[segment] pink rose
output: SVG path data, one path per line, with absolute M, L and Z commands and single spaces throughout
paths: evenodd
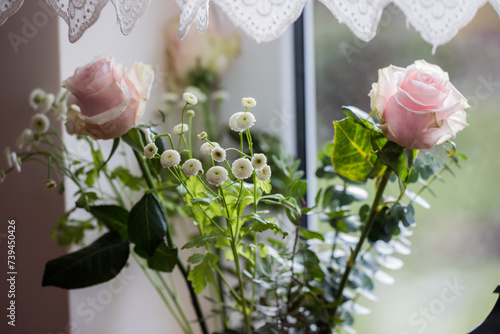
M 456 133 L 467 126 L 465 109 L 469 107 L 466 99 L 449 81 L 448 73 L 444 72 L 439 66 L 427 63 L 422 59 L 405 68 L 390 66 L 379 70 L 378 82 L 373 84 L 369 95 L 371 99 L 371 108 L 376 111 L 380 119 L 381 128 L 387 139 L 407 148 L 416 149 L 428 149 L 455 137 Z
M 71 108 L 73 112 L 68 113 L 68 120 L 66 124 L 67 133 L 87 135 L 95 139 L 107 139 L 119 137 L 131 129 L 142 115 L 149 97 L 154 77 L 152 66 L 136 63 L 128 72 L 123 64 L 116 64 L 113 56 L 99 56 L 92 62 L 80 68 L 76 69 L 74 75 L 63 82 L 63 86 L 72 94 L 71 100 L 80 108 Z

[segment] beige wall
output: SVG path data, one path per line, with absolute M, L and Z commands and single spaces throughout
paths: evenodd
M 41 284 L 45 262 L 64 253 L 65 249 L 60 247 L 50 237 L 51 230 L 64 211 L 63 197 L 54 192 L 45 190 L 44 185 L 47 178 L 47 169 L 39 163 L 28 163 L 22 167 L 22 173 L 11 173 L 0 187 L 0 333 L 26 333 L 54 334 L 67 333 L 68 323 L 67 292 L 57 288 L 48 287 L 42 288 Z M 23 7 L 0 28 L 0 144 L 2 152 L 0 159 L 0 170 L 7 167 L 3 152 L 5 146 L 14 147 L 15 139 L 28 124 L 34 112 L 28 104 L 28 97 L 32 89 L 38 86 L 51 90 L 56 90 L 59 82 L 59 59 L 57 31 L 57 20 L 49 16 L 36 1 L 25 1 Z M 17 272 L 15 300 L 16 304 L 16 327 L 7 326 L 6 310 L 8 306 L 7 265 L 7 223 L 10 218 L 16 220 L 16 268 Z M 20 44 L 12 44 L 9 36 Z

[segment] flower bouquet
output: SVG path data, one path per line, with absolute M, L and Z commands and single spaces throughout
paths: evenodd
M 137 62 L 129 71 L 110 56 L 103 56 L 75 71 L 74 75 L 63 82 L 64 90 L 55 97 L 40 90 L 34 92 L 30 100 L 37 111 L 30 128 L 22 132 L 17 153 L 6 151 L 10 168 L 1 172 L 2 179 L 28 161 L 35 160 L 45 163 L 50 173 L 45 187 L 62 191 L 74 183 L 74 202 L 55 226 L 54 235 L 62 245 L 80 244 L 86 231 L 98 229 L 102 234 L 96 241 L 78 250 L 47 262 L 41 284 L 68 289 L 82 288 L 108 281 L 117 275 L 130 260 L 138 262 L 184 333 L 334 333 L 351 332 L 355 314 L 367 313 L 367 309 L 357 303 L 357 296 L 373 297 L 374 281 L 391 281 L 384 269 L 399 269 L 403 262 L 393 254 L 408 254 L 410 229 L 415 225 L 413 203 L 426 205 L 421 193 L 463 158 L 449 140 L 467 125 L 465 119 L 466 100 L 449 81 L 447 74 L 437 66 L 420 61 L 406 68 L 391 66 L 381 70 L 371 92 L 372 112 L 368 114 L 354 107 L 343 108 L 347 118 L 334 122 L 335 137 L 318 156 L 321 163 L 317 173 L 321 186 L 314 203 L 304 202 L 307 184 L 298 168 L 299 162 L 286 155 L 267 156 L 256 150 L 251 128 L 258 120 L 251 111 L 257 104 L 253 98 L 242 98 L 242 110 L 231 116 L 228 124 L 239 140 L 237 147 L 223 147 L 204 132 L 195 135 L 186 120 L 196 116 L 188 109 L 198 102 L 196 94 L 184 92 L 180 126 L 138 122 L 148 101 L 154 74 L 149 66 Z M 90 156 L 81 158 L 49 125 L 48 111 L 65 121 L 67 132 L 89 148 Z M 180 303 L 174 281 L 169 278 L 175 273 L 182 277 L 191 301 L 189 310 Z M 187 217 L 197 233 L 181 244 L 177 216 Z M 285 175 L 286 186 L 273 193 L 270 179 L 275 171 Z M 315 216 L 324 222 L 317 231 L 309 229 L 301 223 L 306 215 Z M 118 153 L 132 158 L 136 165 L 112 164 Z M 201 308 L 199 296 L 202 292 L 208 292 L 212 304 L 209 310 Z M 441 144 L 450 145 L 448 154 L 428 149 Z M 52 173 L 64 175 L 64 183 L 56 184 Z M 104 150 L 100 144 L 110 140 L 110 150 Z M 177 198 L 173 206 L 170 197 L 173 192 Z M 409 190 L 411 186 L 419 186 L 414 193 Z M 167 126 L 172 130 L 159 131 Z

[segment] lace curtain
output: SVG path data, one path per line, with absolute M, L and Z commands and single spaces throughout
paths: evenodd
M 444 44 L 453 38 L 459 30 L 470 22 L 479 8 L 486 4 L 487 0 L 316 0 L 323 3 L 340 22 L 346 24 L 357 37 L 364 41 L 369 41 L 374 37 L 384 8 L 391 2 L 401 9 L 406 16 L 408 23 L 420 32 L 423 39 L 435 47 Z M 181 39 L 186 34 L 193 22 L 200 32 L 204 32 L 209 24 L 208 13 L 210 2 L 221 8 L 233 22 L 258 42 L 265 42 L 273 40 L 280 36 L 288 26 L 298 18 L 308 0 L 175 0 L 181 9 L 179 31 Z M 85 30 L 94 24 L 98 19 L 102 9 L 109 0 L 45 0 L 52 10 L 62 17 L 69 26 L 69 40 L 74 43 L 81 37 Z M 122 33 L 126 35 L 131 33 L 136 23 L 147 9 L 152 0 L 111 0 L 116 10 L 117 17 Z M 20 8 L 24 0 L 0 0 L 0 26 Z M 489 2 L 500 16 L 500 0 L 489 0 Z

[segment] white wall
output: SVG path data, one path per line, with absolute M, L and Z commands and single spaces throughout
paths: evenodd
M 231 99 L 225 103 L 224 115 L 228 116 L 237 111 L 241 111 L 240 98 L 249 96 L 254 97 L 258 104 L 254 111 L 257 121 L 257 127 L 282 136 L 286 147 L 293 151 L 295 146 L 294 135 L 295 124 L 292 89 L 293 83 L 291 40 L 290 30 L 282 39 L 268 44 L 258 44 L 244 35 L 241 58 L 237 59 L 223 80 L 222 86 L 230 92 Z M 123 334 L 142 333 L 153 334 L 167 333 L 172 334 L 181 333 L 149 281 L 131 258 L 131 265 L 114 281 L 89 288 L 71 291 L 70 297 L 71 319 L 75 324 L 73 334 Z M 151 64 L 158 74 L 149 105 L 150 111 L 155 109 L 159 104 L 163 86 L 162 80 L 166 75 L 164 68 L 164 42 L 162 37 L 163 25 L 172 17 L 179 14 L 174 1 L 152 1 L 151 6 L 139 22 L 132 34 L 128 36 L 122 36 L 114 17 L 114 7 L 110 2 L 101 14 L 101 19 L 83 35 L 77 43 L 72 44 L 67 41 L 67 26 L 60 20 L 60 37 L 61 80 L 71 75 L 76 67 L 84 65 L 97 55 L 106 53 L 114 55 L 117 60 L 130 66 L 136 60 Z M 188 295 L 182 297 L 189 308 Z M 67 201 L 72 201 L 68 193 Z M 182 282 L 178 282 L 177 286 L 183 286 Z M 148 120 L 147 113 L 143 119 Z M 68 143 L 73 139 L 67 137 Z

